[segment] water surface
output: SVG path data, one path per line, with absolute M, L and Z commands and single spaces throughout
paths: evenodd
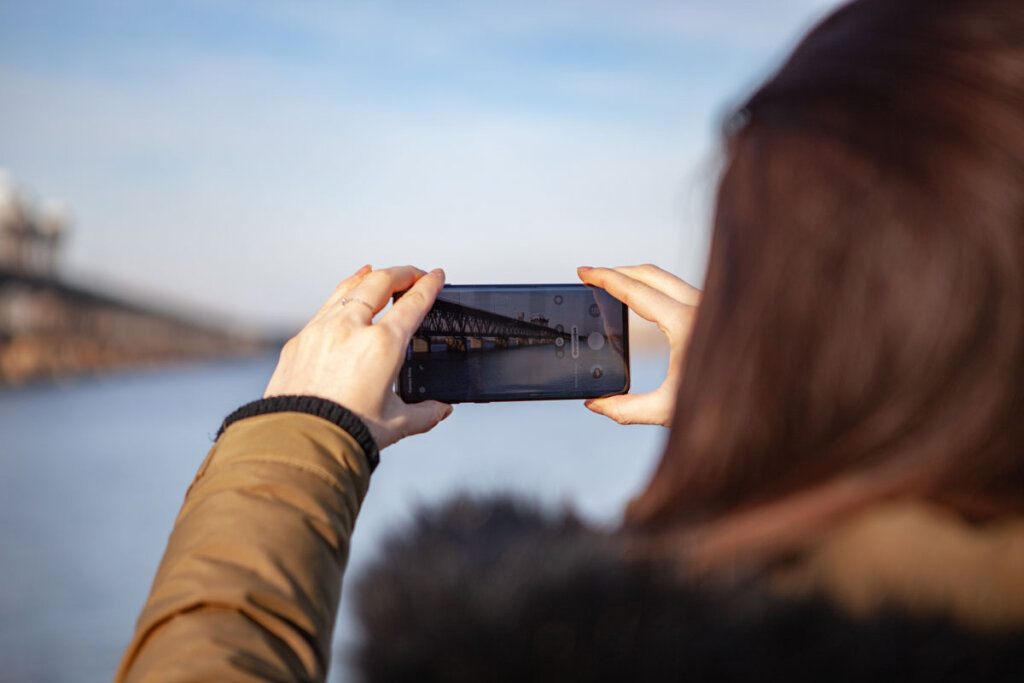
M 109 681 L 144 601 L 182 498 L 224 415 L 263 392 L 277 355 L 156 370 L 126 373 L 0 391 L 0 657 L 5 681 Z M 454 415 L 429 434 L 409 439 L 385 450 L 357 524 L 350 560 L 350 577 L 371 558 L 383 535 L 409 518 L 418 505 L 440 501 L 458 492 L 512 491 L 548 505 L 571 503 L 589 520 L 613 524 L 627 499 L 644 483 L 660 450 L 666 431 L 656 427 L 622 427 L 585 410 L 578 400 L 457 406 Z M 343 593 L 331 680 L 347 680 L 344 647 L 357 637 Z M 653 389 L 664 370 L 663 360 L 640 357 L 633 361 L 634 390 Z

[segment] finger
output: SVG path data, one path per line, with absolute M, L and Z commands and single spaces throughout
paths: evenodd
M 403 412 L 401 431 L 405 436 L 427 432 L 451 414 L 453 410 L 453 406 L 437 401 L 430 400 L 412 404 L 407 404 Z
M 368 264 L 363 266 L 359 269 L 351 276 L 339 283 L 328 299 L 314 317 L 314 320 L 320 317 L 331 308 L 352 289 L 360 283 L 367 274 L 371 272 L 372 267 Z
M 590 268 L 580 267 L 577 272 L 584 283 L 602 288 L 642 317 L 652 322 L 666 323 L 674 316 L 678 315 L 679 302 L 654 288 L 638 280 L 609 268 Z
M 676 276 L 652 264 L 644 264 L 633 266 L 623 266 L 612 268 L 616 271 L 640 281 L 660 291 L 681 303 L 693 306 L 700 304 L 701 292 L 697 289 Z
M 372 271 L 364 276 L 363 280 L 345 295 L 348 299 L 358 299 L 368 303 L 374 315 L 385 307 L 393 293 L 407 289 L 413 285 L 416 280 L 425 274 L 422 270 L 411 266 L 401 266 Z M 355 305 L 364 309 L 368 308 L 356 302 Z
M 380 319 L 379 324 L 385 324 L 393 326 L 407 341 L 419 327 L 434 303 L 444 284 L 445 274 L 442 269 L 436 269 L 421 278 L 393 304 L 392 308 Z
M 618 395 L 585 401 L 584 405 L 593 412 L 606 416 L 623 425 L 638 424 L 654 424 L 666 426 L 670 426 L 673 408 L 672 401 L 666 400 L 664 392 L 656 391 L 651 393 Z

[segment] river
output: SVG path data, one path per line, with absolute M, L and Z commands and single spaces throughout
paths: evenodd
M 186 488 L 209 447 L 223 415 L 262 393 L 277 357 L 268 356 L 114 374 L 0 390 L 0 678 L 5 681 L 110 681 L 143 603 Z M 547 505 L 571 504 L 586 518 L 600 524 L 614 523 L 626 501 L 648 478 L 667 432 L 659 427 L 622 427 L 583 408 L 579 400 L 457 406 L 454 415 L 432 432 L 386 448 L 359 518 L 351 551 L 349 576 L 360 572 L 388 532 L 409 519 L 419 505 L 435 503 L 459 492 L 510 491 Z M 335 637 L 331 681 L 348 680 L 345 651 L 359 637 L 344 595 Z M 658 384 L 666 366 L 662 359 L 642 356 L 633 359 L 633 390 L 649 390 Z

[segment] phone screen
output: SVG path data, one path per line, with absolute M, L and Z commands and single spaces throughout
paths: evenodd
M 432 399 L 448 403 L 597 397 L 627 392 L 629 383 L 627 307 L 603 290 L 580 284 L 558 285 L 446 285 L 410 342 L 397 382 L 400 395 L 408 402 Z

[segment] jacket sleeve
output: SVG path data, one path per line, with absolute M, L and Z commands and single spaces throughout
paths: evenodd
M 240 680 L 324 680 L 329 666 L 331 638 L 356 515 L 368 488 L 370 472 L 362 447 L 344 430 L 321 417 L 284 411 L 241 420 L 226 429 L 205 460 L 188 491 L 134 635 L 122 659 L 115 681 Z

